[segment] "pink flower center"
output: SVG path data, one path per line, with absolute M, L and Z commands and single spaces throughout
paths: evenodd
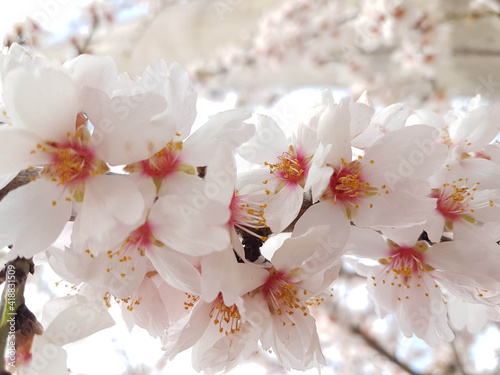
M 301 289 L 287 277 L 283 271 L 272 271 L 268 277 L 265 283 L 262 287 L 264 295 L 268 303 L 271 313 L 280 316 L 290 316 L 296 313 L 302 314 L 304 316 L 308 315 L 307 308 L 308 302 L 302 300 L 300 293 L 304 296 L 307 296 L 307 291 Z M 291 326 L 295 326 L 294 322 Z M 284 325 L 287 323 L 283 321 Z
M 321 200 L 333 200 L 335 204 L 338 202 L 356 205 L 360 198 L 376 194 L 376 188 L 371 187 L 369 182 L 364 180 L 362 173 L 362 164 L 357 160 L 348 163 L 342 159 L 342 165 L 339 169 L 335 169 L 330 179 L 328 188 L 322 196 Z
M 379 259 L 379 263 L 386 266 L 384 276 L 382 281 L 385 285 L 387 276 L 392 275 L 394 280 L 390 281 L 392 286 L 396 285 L 400 287 L 408 284 L 408 280 L 414 277 L 420 279 L 422 272 L 433 270 L 434 269 L 425 263 L 425 252 L 428 248 L 426 241 L 418 241 L 413 247 L 405 246 L 400 246 L 392 241 L 388 240 L 388 243 L 391 250 L 388 258 Z
M 156 240 L 155 240 L 152 229 L 152 225 L 148 220 L 144 224 L 132 232 L 130 234 L 127 238 L 124 243 L 124 248 L 135 248 L 144 256 L 146 249 L 150 248 Z
M 391 250 L 388 258 L 379 259 L 379 263 L 386 267 L 376 277 L 372 276 L 373 287 L 391 288 L 395 288 L 386 290 L 393 292 L 398 301 L 409 300 L 412 293 L 421 293 L 428 298 L 431 292 L 429 289 L 429 281 L 421 281 L 423 273 L 433 271 L 435 268 L 425 263 L 425 252 L 428 248 L 428 244 L 424 241 L 418 241 L 413 247 L 403 246 L 401 247 L 388 239 L 388 243 Z M 434 283 L 434 287 L 438 289 L 438 285 Z M 417 291 L 410 289 L 413 288 L 417 287 Z
M 252 200 L 252 194 L 238 195 L 238 191 L 235 191 L 232 199 L 230 205 L 231 216 L 228 222 L 229 227 L 234 226 L 250 234 L 259 238 L 263 241 L 267 240 L 267 238 L 261 236 L 253 231 L 258 229 L 268 228 L 264 214 L 264 209 L 268 206 L 266 205 Z
M 471 213 L 475 213 L 473 208 L 474 194 L 477 189 L 479 182 L 471 187 L 466 186 L 468 179 L 463 180 L 461 177 L 458 181 L 453 181 L 453 183 L 444 183 L 441 189 L 433 189 L 431 197 L 437 198 L 437 209 L 441 215 L 450 220 L 454 221 L 461 217 L 469 220 L 473 220 L 473 217 L 468 217 Z
M 113 258 L 115 256 L 121 256 L 123 253 L 123 258 L 119 259 L 121 263 L 132 259 L 127 254 L 131 251 L 137 250 L 141 256 L 145 255 L 147 249 L 151 248 L 152 246 L 156 246 L 160 247 L 164 245 L 158 240 L 154 236 L 153 231 L 152 224 L 147 220 L 144 224 L 129 234 L 129 235 L 123 242 L 118 251 L 113 252 L 112 250 L 108 251 L 107 254 L 109 258 Z
M 275 164 L 271 164 L 267 162 L 263 163 L 270 168 L 270 173 L 277 177 L 279 179 L 287 183 L 297 184 L 304 187 L 310 165 L 310 158 L 306 158 L 304 154 L 300 149 L 296 149 L 292 146 L 289 146 L 289 150 L 277 158 L 279 162 Z
M 170 141 L 164 148 L 148 159 L 140 162 L 141 172 L 149 176 L 164 178 L 168 176 L 177 170 L 180 164 L 180 156 L 182 149 L 182 142 L 176 142 Z
M 37 145 L 37 149 L 51 155 L 51 163 L 45 166 L 42 175 L 61 185 L 69 186 L 73 188 L 78 185 L 84 182 L 89 178 L 97 174 L 101 174 L 108 171 L 107 165 L 102 161 L 95 157 L 94 151 L 89 145 L 90 136 L 87 129 L 82 125 L 73 136 L 69 131 L 67 135 L 68 140 L 62 144 L 54 142 L 48 142 L 44 145 Z M 38 151 L 31 151 L 33 153 Z

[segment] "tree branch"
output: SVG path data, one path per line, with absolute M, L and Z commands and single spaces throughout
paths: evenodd
M 26 282 L 29 274 L 34 272 L 34 265 L 32 259 L 21 258 L 19 257 L 14 260 L 9 261 L 0 273 L 0 281 L 5 283 L 0 306 L 0 352 L 2 356 L 2 363 L 0 367 L 0 375 L 6 375 L 11 374 L 7 371 L 5 360 L 6 352 L 9 352 L 9 362 L 14 368 L 18 351 L 25 350 L 24 344 L 29 343 L 29 348 L 31 345 L 31 340 L 34 334 L 40 334 L 42 330 L 41 326 L 29 309 L 25 306 L 24 291 Z
M 361 330 L 359 326 L 349 325 L 349 328 L 352 333 L 356 334 L 362 338 L 372 349 L 376 351 L 390 361 L 398 366 L 409 374 L 412 375 L 424 375 L 414 371 L 409 366 L 402 362 L 397 359 L 394 355 L 390 353 L 384 348 L 374 339 Z

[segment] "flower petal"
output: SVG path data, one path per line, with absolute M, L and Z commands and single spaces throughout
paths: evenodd
M 0 152 L 3 154 L 0 158 L 0 174 L 16 173 L 31 166 L 38 166 L 50 163 L 50 158 L 48 153 L 38 152 L 37 144 L 42 144 L 41 138 L 31 131 L 23 129 L 18 129 L 8 126 L 2 126 L 0 129 Z
M 318 272 L 321 264 L 331 263 L 339 259 L 344 252 L 343 249 L 348 237 L 349 231 L 342 231 L 337 228 L 326 225 L 312 227 L 305 233 L 285 240 L 281 247 L 276 251 L 272 258 L 271 262 L 278 271 L 282 270 L 287 272 L 300 267 L 307 261 L 309 261 L 301 270 L 302 274 L 305 276 Z
M 14 245 L 8 256 L 11 260 L 17 256 L 30 257 L 39 252 L 44 250 L 56 240 L 70 217 L 72 208 L 71 200 L 67 201 L 68 195 L 63 189 L 58 187 L 52 182 L 40 179 L 11 191 L 0 203 L 0 247 L 8 245 Z
M 139 222 L 142 218 L 145 207 L 144 199 L 137 185 L 131 180 L 124 176 L 112 175 L 96 175 L 90 179 L 85 188 L 85 194 L 81 210 L 75 221 L 74 230 L 74 235 L 78 236 L 79 240 L 83 243 L 87 242 L 89 247 L 97 252 L 101 251 L 108 250 L 116 245 L 115 240 L 114 231 L 121 223 L 131 229 L 138 226 Z
M 177 251 L 189 255 L 196 256 L 205 255 L 213 251 L 221 251 L 229 246 L 230 240 L 229 230 L 226 225 L 229 219 L 229 208 L 219 203 L 210 201 L 201 191 L 199 195 L 170 195 L 160 197 L 151 210 L 149 218 L 154 224 L 155 235 L 166 245 Z
M 293 237 L 296 237 L 306 233 L 311 227 L 319 225 L 328 225 L 336 229 L 334 230 L 342 239 L 350 234 L 350 225 L 348 219 L 347 221 L 340 205 L 336 205 L 329 201 L 317 203 L 308 208 L 308 209 L 300 218 L 295 225 L 293 233 Z
M 175 128 L 153 123 L 152 118 L 165 109 L 166 105 L 165 99 L 156 94 L 142 91 L 136 94 L 130 92 L 109 98 L 103 91 L 86 86 L 82 91 L 83 99 L 83 109 L 94 127 L 91 142 L 95 147 L 97 155 L 111 165 L 118 165 L 127 164 L 147 159 L 165 146 L 175 135 Z
M 56 141 L 65 141 L 67 132 L 74 131 L 76 118 L 79 109 L 77 92 L 75 84 L 68 75 L 61 70 L 53 69 L 33 69 L 29 70 L 23 67 L 19 67 L 5 75 L 3 90 L 3 98 L 8 110 L 8 114 L 14 125 L 25 127 L 45 140 Z
M 242 122 L 250 117 L 250 113 L 244 110 L 229 110 L 217 114 L 210 118 L 208 122 L 193 133 L 184 143 L 183 156 L 185 159 L 186 163 L 196 166 L 203 166 L 208 164 L 208 156 L 213 154 L 216 149 L 222 147 L 234 149 L 250 139 L 255 131 L 254 125 Z
M 396 182 L 408 178 L 425 180 L 435 172 L 438 168 L 442 166 L 447 155 L 447 146 L 443 144 L 438 145 L 434 144 L 435 140 L 438 135 L 438 131 L 434 128 L 423 125 L 417 125 L 408 127 L 387 134 L 367 150 L 363 158 L 363 161 L 367 160 L 371 163 L 366 163 L 363 172 L 364 177 L 373 185 L 380 185 L 385 184 L 390 186 Z
M 262 164 L 266 161 L 272 163 L 284 152 L 288 150 L 290 143 L 287 139 L 284 133 L 277 124 L 271 117 L 260 115 L 258 118 L 258 122 L 255 133 L 252 138 L 238 149 L 238 153 L 245 159 L 253 163 Z
M 187 257 L 167 247 L 158 247 L 154 246 L 146 250 L 146 254 L 157 271 L 164 280 L 173 287 L 183 291 L 194 293 L 199 295 L 201 290 L 201 280 L 199 271 L 195 268 L 194 264 L 189 261 Z
M 117 76 L 117 69 L 116 64 L 111 57 L 100 58 L 93 55 L 85 54 L 81 54 L 75 58 L 64 63 L 64 67 L 70 71 L 76 84 L 80 89 L 86 86 L 88 86 L 99 89 L 111 96 Z
M 332 147 L 326 160 L 328 164 L 335 166 L 339 165 L 342 159 L 350 162 L 352 154 L 351 145 L 351 128 L 350 130 L 351 116 L 349 111 L 350 99 L 348 98 L 342 101 L 339 105 L 331 104 L 325 108 L 324 112 L 322 113 L 318 123 L 318 137 L 324 145 L 332 144 Z

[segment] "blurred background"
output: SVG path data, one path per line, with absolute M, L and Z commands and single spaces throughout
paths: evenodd
M 15 42 L 22 44 L 30 53 L 64 61 L 83 53 L 114 57 L 120 70 L 138 76 L 154 58 L 180 62 L 189 72 L 199 96 L 199 123 L 217 111 L 237 107 L 266 112 L 275 105 L 275 116 L 287 116 L 287 108 L 311 105 L 310 93 L 325 88 L 333 89 L 337 97 L 350 95 L 356 98 L 365 90 L 376 107 L 403 102 L 415 109 L 428 108 L 444 115 L 452 107 L 466 106 L 469 99 L 479 94 L 487 101 L 498 101 L 500 94 L 500 1 L 492 0 L 170 0 L 23 0 L 3 2 L 0 6 L 0 40 L 5 48 Z M 346 264 L 334 286 L 333 296 L 315 312 L 328 367 L 306 372 L 312 374 L 500 374 L 500 332 L 498 323 L 488 320 L 480 306 L 474 311 L 468 311 L 469 321 L 466 326 L 454 325 L 456 340 L 431 349 L 420 339 L 403 337 L 392 317 L 377 319 L 365 288 L 365 281 Z M 121 308 L 113 306 L 118 326 L 97 334 L 84 342 L 67 345 L 70 374 L 98 375 L 179 373 L 191 375 L 189 353 L 184 353 L 172 363 L 166 363 L 161 357 L 161 342 L 148 338 L 146 333 L 135 327 L 130 334 L 120 319 Z M 26 297 L 32 311 L 40 315 L 44 301 L 55 295 L 65 295 L 72 291 L 44 266 L 39 266 L 38 275 L 29 286 Z M 231 373 L 236 374 L 285 374 L 271 353 L 261 353 Z M 459 312 L 461 301 L 449 300 Z

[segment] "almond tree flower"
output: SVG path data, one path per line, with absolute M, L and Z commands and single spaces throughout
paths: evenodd
M 32 356 L 30 361 L 19 366 L 17 373 L 24 375 L 44 375 L 48 374 L 59 375 L 66 375 L 68 370 L 66 360 L 67 354 L 63 346 L 81 339 L 113 325 L 114 321 L 101 303 L 97 301 L 91 301 L 82 296 L 77 295 L 51 300 L 45 305 L 43 313 L 42 322 L 45 327 L 44 334 L 34 336 L 32 348 Z
M 163 341 L 167 355 L 171 360 L 180 352 L 193 346 L 192 359 L 193 368 L 197 371 L 203 370 L 209 374 L 221 371 L 228 371 L 236 366 L 242 360 L 247 359 L 258 350 L 259 331 L 255 330 L 249 322 L 242 319 L 238 305 L 226 303 L 221 297 L 210 303 L 202 301 L 198 297 L 187 293 L 184 305 L 188 314 L 177 322 L 170 326 Z
M 246 119 L 250 117 L 250 113 L 242 110 L 230 110 L 215 115 L 205 124 L 186 139 L 187 134 L 179 133 L 154 155 L 147 159 L 127 165 L 125 171 L 152 178 L 156 185 L 160 196 L 169 193 L 181 192 L 192 188 L 190 186 L 197 173 L 197 168 L 209 166 L 216 148 L 233 149 L 250 138 L 254 131 L 254 126 L 243 122 Z M 163 184 L 164 180 L 169 183 Z
M 247 359 L 258 349 L 257 344 L 260 333 L 249 322 L 242 319 L 240 312 L 242 296 L 259 286 L 265 278 L 268 272 L 260 266 L 250 263 L 238 263 L 233 250 L 229 248 L 224 251 L 211 254 L 203 257 L 201 261 L 202 289 L 197 293 L 186 293 L 183 299 L 177 300 L 170 299 L 170 305 L 175 304 L 184 308 L 185 312 L 184 316 L 169 327 L 163 341 L 167 355 L 171 359 L 184 350 L 193 347 L 192 364 L 196 371 L 203 370 L 212 373 L 229 370 L 239 363 L 240 359 Z
M 499 107 L 497 106 L 493 107 L 481 105 L 481 98 L 478 94 L 469 104 L 466 112 L 461 114 L 455 113 L 449 114 L 444 121 L 436 119 L 434 115 L 426 114 L 426 111 L 418 111 L 418 117 L 422 117 L 433 120 L 424 123 L 435 127 L 440 130 L 439 140 L 450 148 L 450 162 L 462 159 L 463 154 L 469 154 L 479 152 L 487 145 L 494 140 L 498 134 L 500 127 L 497 122 Z
M 229 208 L 230 214 L 229 219 L 226 224 L 228 232 L 231 238 L 231 245 L 233 249 L 238 255 L 243 260 L 252 254 L 245 254 L 241 241 L 237 233 L 248 235 L 252 236 L 260 241 L 266 241 L 269 221 L 269 215 L 267 215 L 267 196 L 260 186 L 256 185 L 248 184 L 245 178 L 238 180 L 237 170 L 236 161 L 231 149 L 220 148 L 214 153 L 213 160 L 206 170 L 204 178 L 206 183 L 204 187 L 203 194 L 205 200 L 213 199 Z M 271 223 L 279 219 L 271 214 Z M 257 260 L 252 258 L 251 261 Z
M 156 194 L 156 188 L 152 180 L 146 179 L 139 182 L 146 208 L 136 227 L 128 232 L 121 232 L 122 237 L 116 245 L 110 248 L 104 249 L 97 243 L 81 242 L 75 244 L 63 254 L 67 270 L 81 281 L 108 290 L 116 298 L 125 299 L 135 292 L 148 272 L 158 272 L 164 280 L 173 286 L 184 291 L 200 291 L 200 276 L 198 268 L 199 261 L 197 257 L 209 254 L 215 251 L 223 251 L 230 245 L 230 237 L 226 226 L 229 216 L 229 208 L 214 201 L 208 202 L 202 207 L 189 206 L 199 198 L 188 191 L 181 195 L 165 195 L 158 198 Z M 198 191 L 203 189 L 203 181 L 198 179 Z
M 243 305 L 240 309 L 241 318 L 251 322 L 254 328 L 262 332 L 260 339 L 264 350 L 272 349 L 283 366 L 288 370 L 292 369 L 303 370 L 326 363 L 321 350 L 314 318 L 310 313 L 309 306 L 320 304 L 323 300 L 322 293 L 326 290 L 337 276 L 341 265 L 340 259 L 347 237 L 345 232 L 332 232 L 331 227 L 325 225 L 312 228 L 305 234 L 285 240 L 281 247 L 276 251 L 271 260 L 272 267 L 268 268 L 267 276 L 260 286 L 243 298 Z
M 449 326 L 445 301 L 440 285 L 460 298 L 471 300 L 470 291 L 474 290 L 476 302 L 488 303 L 481 300 L 487 292 L 498 293 L 500 286 L 498 272 L 500 247 L 495 243 L 487 241 L 452 241 L 435 244 L 430 246 L 424 241 L 416 241 L 408 237 L 403 242 L 401 238 L 398 244 L 390 239 L 386 242 L 379 234 L 369 229 L 353 227 L 347 248 L 350 254 L 378 261 L 379 265 L 360 267 L 359 270 L 366 275 L 368 282 L 367 286 L 375 306 L 376 314 L 382 318 L 388 314 L 394 314 L 403 333 L 409 338 L 413 333 L 431 346 L 435 346 L 441 341 L 451 341 L 454 336 Z
M 456 163 L 448 164 L 431 178 L 433 188 L 430 196 L 437 199 L 436 209 L 432 211 L 427 221 L 422 227 L 428 234 L 432 241 L 439 241 L 444 230 L 453 231 L 455 235 L 462 238 L 471 230 L 481 231 L 479 226 L 470 224 L 487 223 L 500 223 L 500 166 L 492 161 L 480 158 L 468 158 Z
M 134 113 L 126 118 L 104 119 L 97 114 L 91 118 L 82 109 L 82 95 L 73 79 L 63 68 L 55 66 L 46 67 L 42 64 L 29 67 L 19 66 L 9 71 L 3 78 L 3 97 L 11 124 L 0 127 L 2 134 L 0 139 L 3 156 L 0 161 L 0 174 L 13 173 L 29 167 L 42 166 L 41 178 L 14 191 L 5 198 L 0 205 L 0 216 L 2 231 L 0 241 L 2 245 L 14 244 L 11 256 L 21 255 L 30 256 L 45 248 L 56 239 L 64 224 L 70 217 L 74 202 L 81 203 L 80 215 L 76 219 L 84 229 L 84 234 L 105 242 L 109 230 L 119 223 L 131 225 L 138 219 L 144 208 L 144 203 L 136 186 L 122 176 L 105 176 L 108 170 L 106 158 L 113 149 L 113 161 L 129 161 L 134 152 L 125 146 L 133 140 L 134 134 L 123 133 L 132 123 L 138 127 L 145 127 L 143 134 L 148 132 L 148 120 L 164 108 L 163 98 L 152 94 L 142 95 L 140 101 L 133 95 L 124 95 L 129 99 L 138 100 Z M 108 135 L 114 140 L 104 144 L 96 139 L 96 132 L 90 133 L 87 127 L 88 119 L 95 124 L 105 120 L 112 122 L 113 128 Z M 106 113 L 106 109 L 101 108 L 100 114 Z
M 280 221 L 270 227 L 275 232 L 279 232 L 286 228 L 297 215 L 303 202 L 304 187 L 306 183 L 311 160 L 317 147 L 318 142 L 315 129 L 304 124 L 299 124 L 296 131 L 291 138 L 287 138 L 285 134 L 272 118 L 260 115 L 256 133 L 250 140 L 238 149 L 239 154 L 249 161 L 266 167 L 248 173 L 245 179 L 248 184 L 260 184 L 262 189 L 269 196 L 266 202 L 268 209 Z
M 326 108 L 320 120 L 318 132 L 321 143 L 313 159 L 306 188 L 311 187 L 313 202 L 320 202 L 310 207 L 299 221 L 295 229 L 300 234 L 312 225 L 326 223 L 336 215 L 340 215 L 360 226 L 407 226 L 425 222 L 427 212 L 435 208 L 435 200 L 429 197 L 430 187 L 425 181 L 444 163 L 447 151 L 445 145 L 435 145 L 435 133 L 432 127 L 421 125 L 408 127 L 388 133 L 366 150 L 363 156 L 353 158 L 350 141 L 351 137 L 349 103 L 343 100 L 337 108 L 332 106 Z

